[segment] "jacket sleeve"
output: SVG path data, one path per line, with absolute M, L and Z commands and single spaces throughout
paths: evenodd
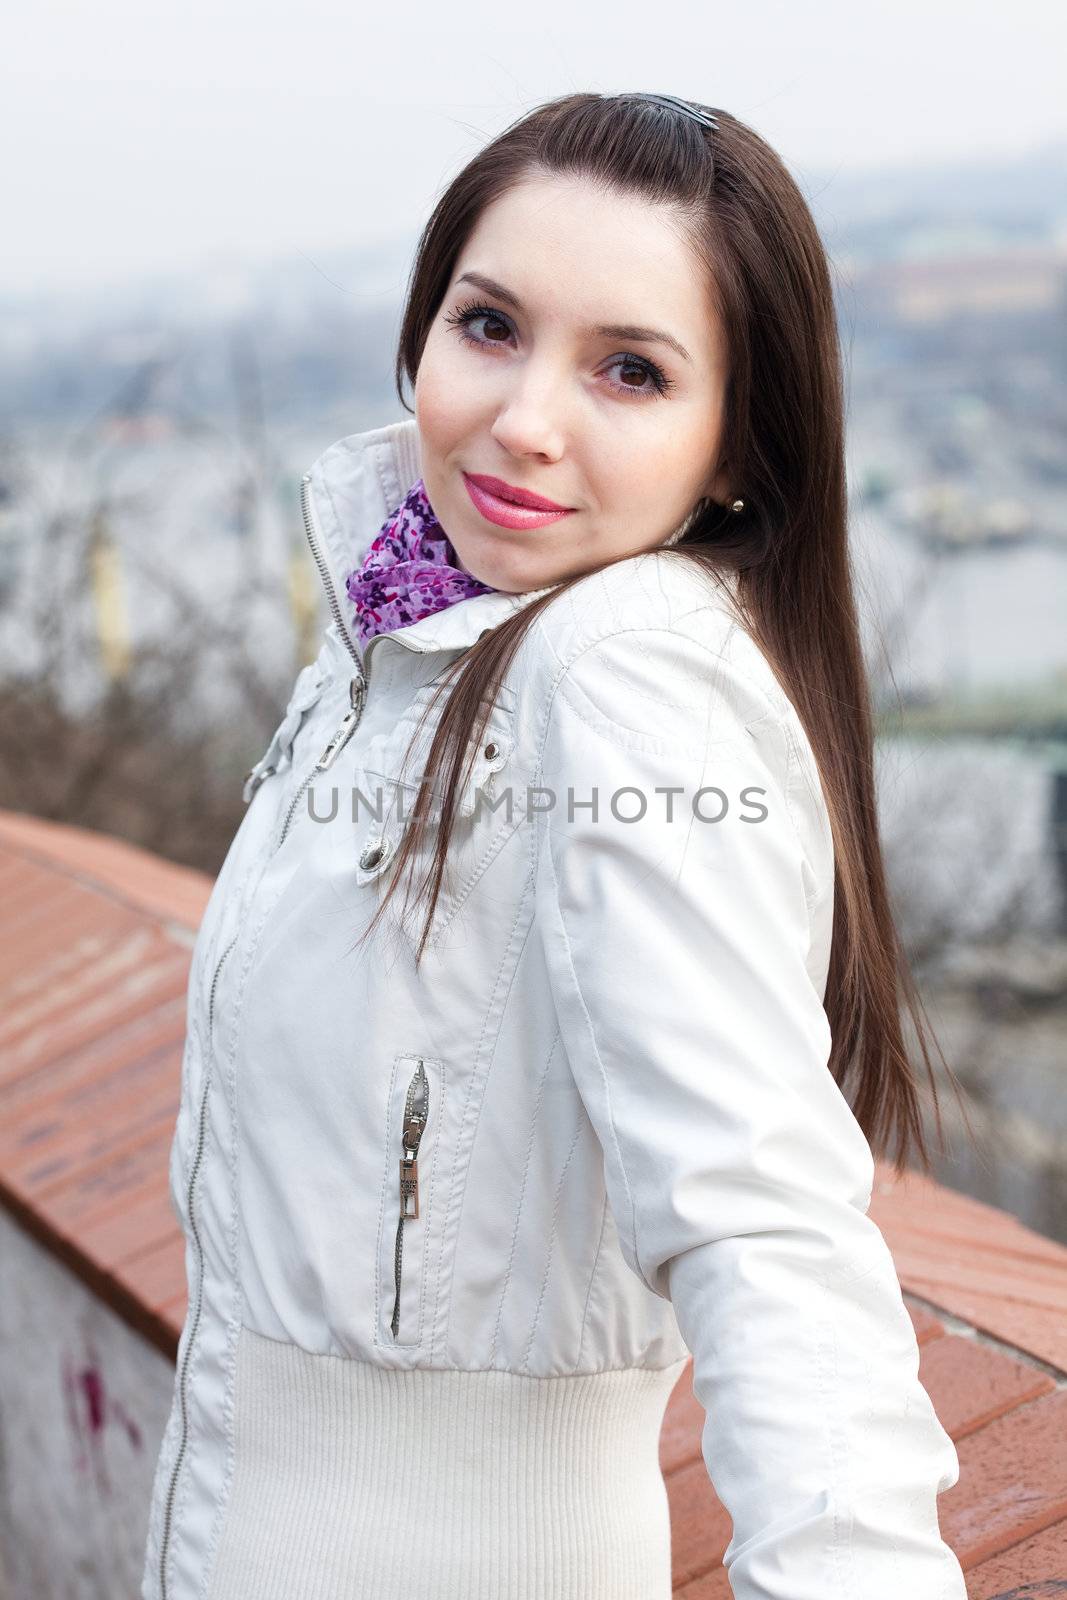
M 561 1033 L 577 1087 L 603 1148 L 608 1194 L 625 1260 L 651 1291 L 670 1300 L 693 1362 L 694 1392 L 707 1413 L 701 1442 L 709 1476 L 734 1525 L 724 1559 L 735 1600 L 967 1600 L 962 1568 L 938 1530 L 937 1496 L 959 1479 L 958 1455 L 918 1377 L 918 1346 L 889 1249 L 868 1212 L 874 1173 L 873 1152 L 827 1066 L 831 1037 L 810 945 L 813 881 L 791 804 L 784 723 L 765 696 L 765 713 L 754 717 L 752 679 L 705 644 L 675 631 L 645 628 L 599 640 L 558 671 L 545 723 L 537 796 L 536 920 Z

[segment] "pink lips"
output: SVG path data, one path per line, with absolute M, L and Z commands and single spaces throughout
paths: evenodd
M 531 492 L 518 489 L 488 475 L 463 473 L 464 481 L 471 499 L 478 511 L 489 521 L 496 525 L 519 530 L 536 528 L 547 525 L 571 513 L 572 508 L 563 507 Z

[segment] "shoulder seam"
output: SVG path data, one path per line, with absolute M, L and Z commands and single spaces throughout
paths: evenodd
M 788 717 L 773 702 L 765 689 L 742 667 L 732 660 L 731 668 L 753 689 L 764 705 L 764 709 L 740 724 L 746 734 L 763 724 L 769 724 L 784 735 L 786 767 L 781 779 L 790 831 L 803 859 L 811 864 L 790 798 L 789 789 L 793 763 L 797 758 Z M 675 637 L 674 628 L 647 626 L 610 630 L 583 644 L 565 660 L 560 657 L 548 633 L 544 630 L 545 639 L 558 665 L 545 700 L 544 720 L 537 752 L 535 773 L 538 778 L 543 772 L 544 751 L 550 731 L 552 707 L 563 682 L 577 661 L 600 644 L 632 634 L 667 634 Z M 726 649 L 738 628 L 737 620 L 732 617 L 721 648 L 717 649 L 687 634 L 686 639 L 717 660 L 725 660 Z M 815 898 L 805 890 L 805 902 L 810 916 Z M 689 616 L 707 608 L 698 606 L 681 615 Z M 535 626 L 542 626 L 539 618 Z
M 587 641 L 566 658 L 561 657 L 552 640 L 549 632 L 539 616 L 534 626 L 540 631 L 560 668 L 552 681 L 550 698 L 554 696 L 560 681 L 586 653 L 611 640 L 621 639 L 631 635 L 647 636 L 657 634 L 676 635 L 676 629 L 672 626 L 646 625 L 608 630 Z M 776 706 L 766 690 L 753 675 L 732 659 L 731 668 L 754 692 L 764 704 L 764 710 L 743 724 L 746 729 L 770 719 L 784 728 L 787 720 L 783 711 Z M 688 634 L 683 635 L 687 641 L 717 660 L 726 660 L 728 648 L 739 627 L 736 619 L 731 618 L 720 649 Z M 676 622 L 709 609 L 704 606 L 696 606 L 679 615 Z

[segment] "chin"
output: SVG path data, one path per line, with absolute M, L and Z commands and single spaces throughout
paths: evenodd
M 470 558 L 458 547 L 453 538 L 452 542 L 459 568 L 468 576 L 494 589 L 506 587 L 506 575 L 502 572 L 495 574 L 487 566 L 485 562 Z
M 554 580 L 539 575 L 530 574 L 517 570 L 513 567 L 507 570 L 502 566 L 495 571 L 480 571 L 473 574 L 490 587 L 501 592 L 519 594 L 541 587 Z

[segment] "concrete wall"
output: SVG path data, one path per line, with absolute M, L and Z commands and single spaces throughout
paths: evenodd
M 152 1478 L 173 1389 L 173 1368 L 164 1357 L 100 1302 L 76 1277 L 0 1209 L 0 1597 L 4 1600 L 139 1600 Z

